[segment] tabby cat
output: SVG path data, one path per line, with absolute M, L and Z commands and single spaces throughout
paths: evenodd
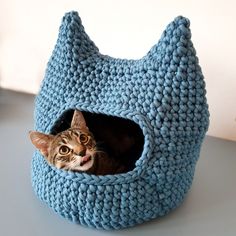
M 117 160 L 111 157 L 105 152 L 97 150 L 97 144 L 92 133 L 90 132 L 83 115 L 81 111 L 75 110 L 73 116 L 70 128 L 63 131 L 55 135 L 40 133 L 41 132 L 32 131 L 29 133 L 31 141 L 40 152 L 44 156 L 48 163 L 60 169 L 68 170 L 73 171 L 85 172 L 91 174 L 101 175 L 122 173 L 127 171 L 125 167 Z

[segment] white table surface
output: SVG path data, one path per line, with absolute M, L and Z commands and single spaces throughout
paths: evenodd
M 32 154 L 34 149 L 28 138 L 28 131 L 32 129 L 33 125 L 33 106 L 34 98 L 32 95 L 28 95 L 7 91 L 0 91 L 0 158 L 1 162 L 0 181 L 0 235 L 5 236 L 21 235 L 22 236 L 55 236 L 91 235 L 95 236 L 104 235 L 155 235 L 168 236 L 172 235 L 177 236 L 236 236 L 236 142 L 228 141 L 207 136 L 202 147 L 201 156 L 197 165 L 194 181 L 192 187 L 183 204 L 178 208 L 166 216 L 132 228 L 116 231 L 104 231 L 91 229 L 86 227 L 74 224 L 57 215 L 36 197 L 31 186 L 30 171 Z

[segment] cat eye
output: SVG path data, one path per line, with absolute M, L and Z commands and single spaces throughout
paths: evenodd
M 89 136 L 88 136 L 85 134 L 80 134 L 80 135 L 79 139 L 82 144 L 87 144 L 89 141 Z
M 69 153 L 71 150 L 70 148 L 64 145 L 60 147 L 59 152 L 61 155 L 65 155 Z

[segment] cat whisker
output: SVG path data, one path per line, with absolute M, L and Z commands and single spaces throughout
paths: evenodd
M 103 151 L 95 151 L 94 154 L 99 153 L 106 153 Z
M 95 149 L 94 154 L 99 153 L 103 153 L 101 154 L 107 153 L 105 151 L 101 150 L 96 150 Z

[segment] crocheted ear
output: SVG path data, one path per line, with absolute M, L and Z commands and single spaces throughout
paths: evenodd
M 89 36 L 85 33 L 83 25 L 81 20 L 77 12 L 71 11 L 73 12 L 66 13 L 62 20 L 61 26 L 60 26 L 58 39 L 55 47 L 53 53 L 53 58 L 57 57 L 55 61 L 65 62 L 65 64 L 69 62 L 74 64 L 74 62 L 78 63 L 80 61 L 84 60 L 93 54 L 98 52 L 98 49 L 94 43 L 90 40 Z
M 177 64 L 179 61 L 179 57 L 181 57 L 185 55 L 190 53 L 189 49 L 194 47 L 193 46 L 191 40 L 190 22 L 187 18 L 180 16 L 175 18 L 173 22 L 172 22 L 168 25 L 163 33 L 161 38 L 158 43 L 159 44 L 154 45 L 148 53 L 147 56 L 150 59 L 161 60 L 159 61 L 165 63 L 165 61 L 169 62 L 173 59 Z M 195 51 L 190 52 L 195 55 Z

